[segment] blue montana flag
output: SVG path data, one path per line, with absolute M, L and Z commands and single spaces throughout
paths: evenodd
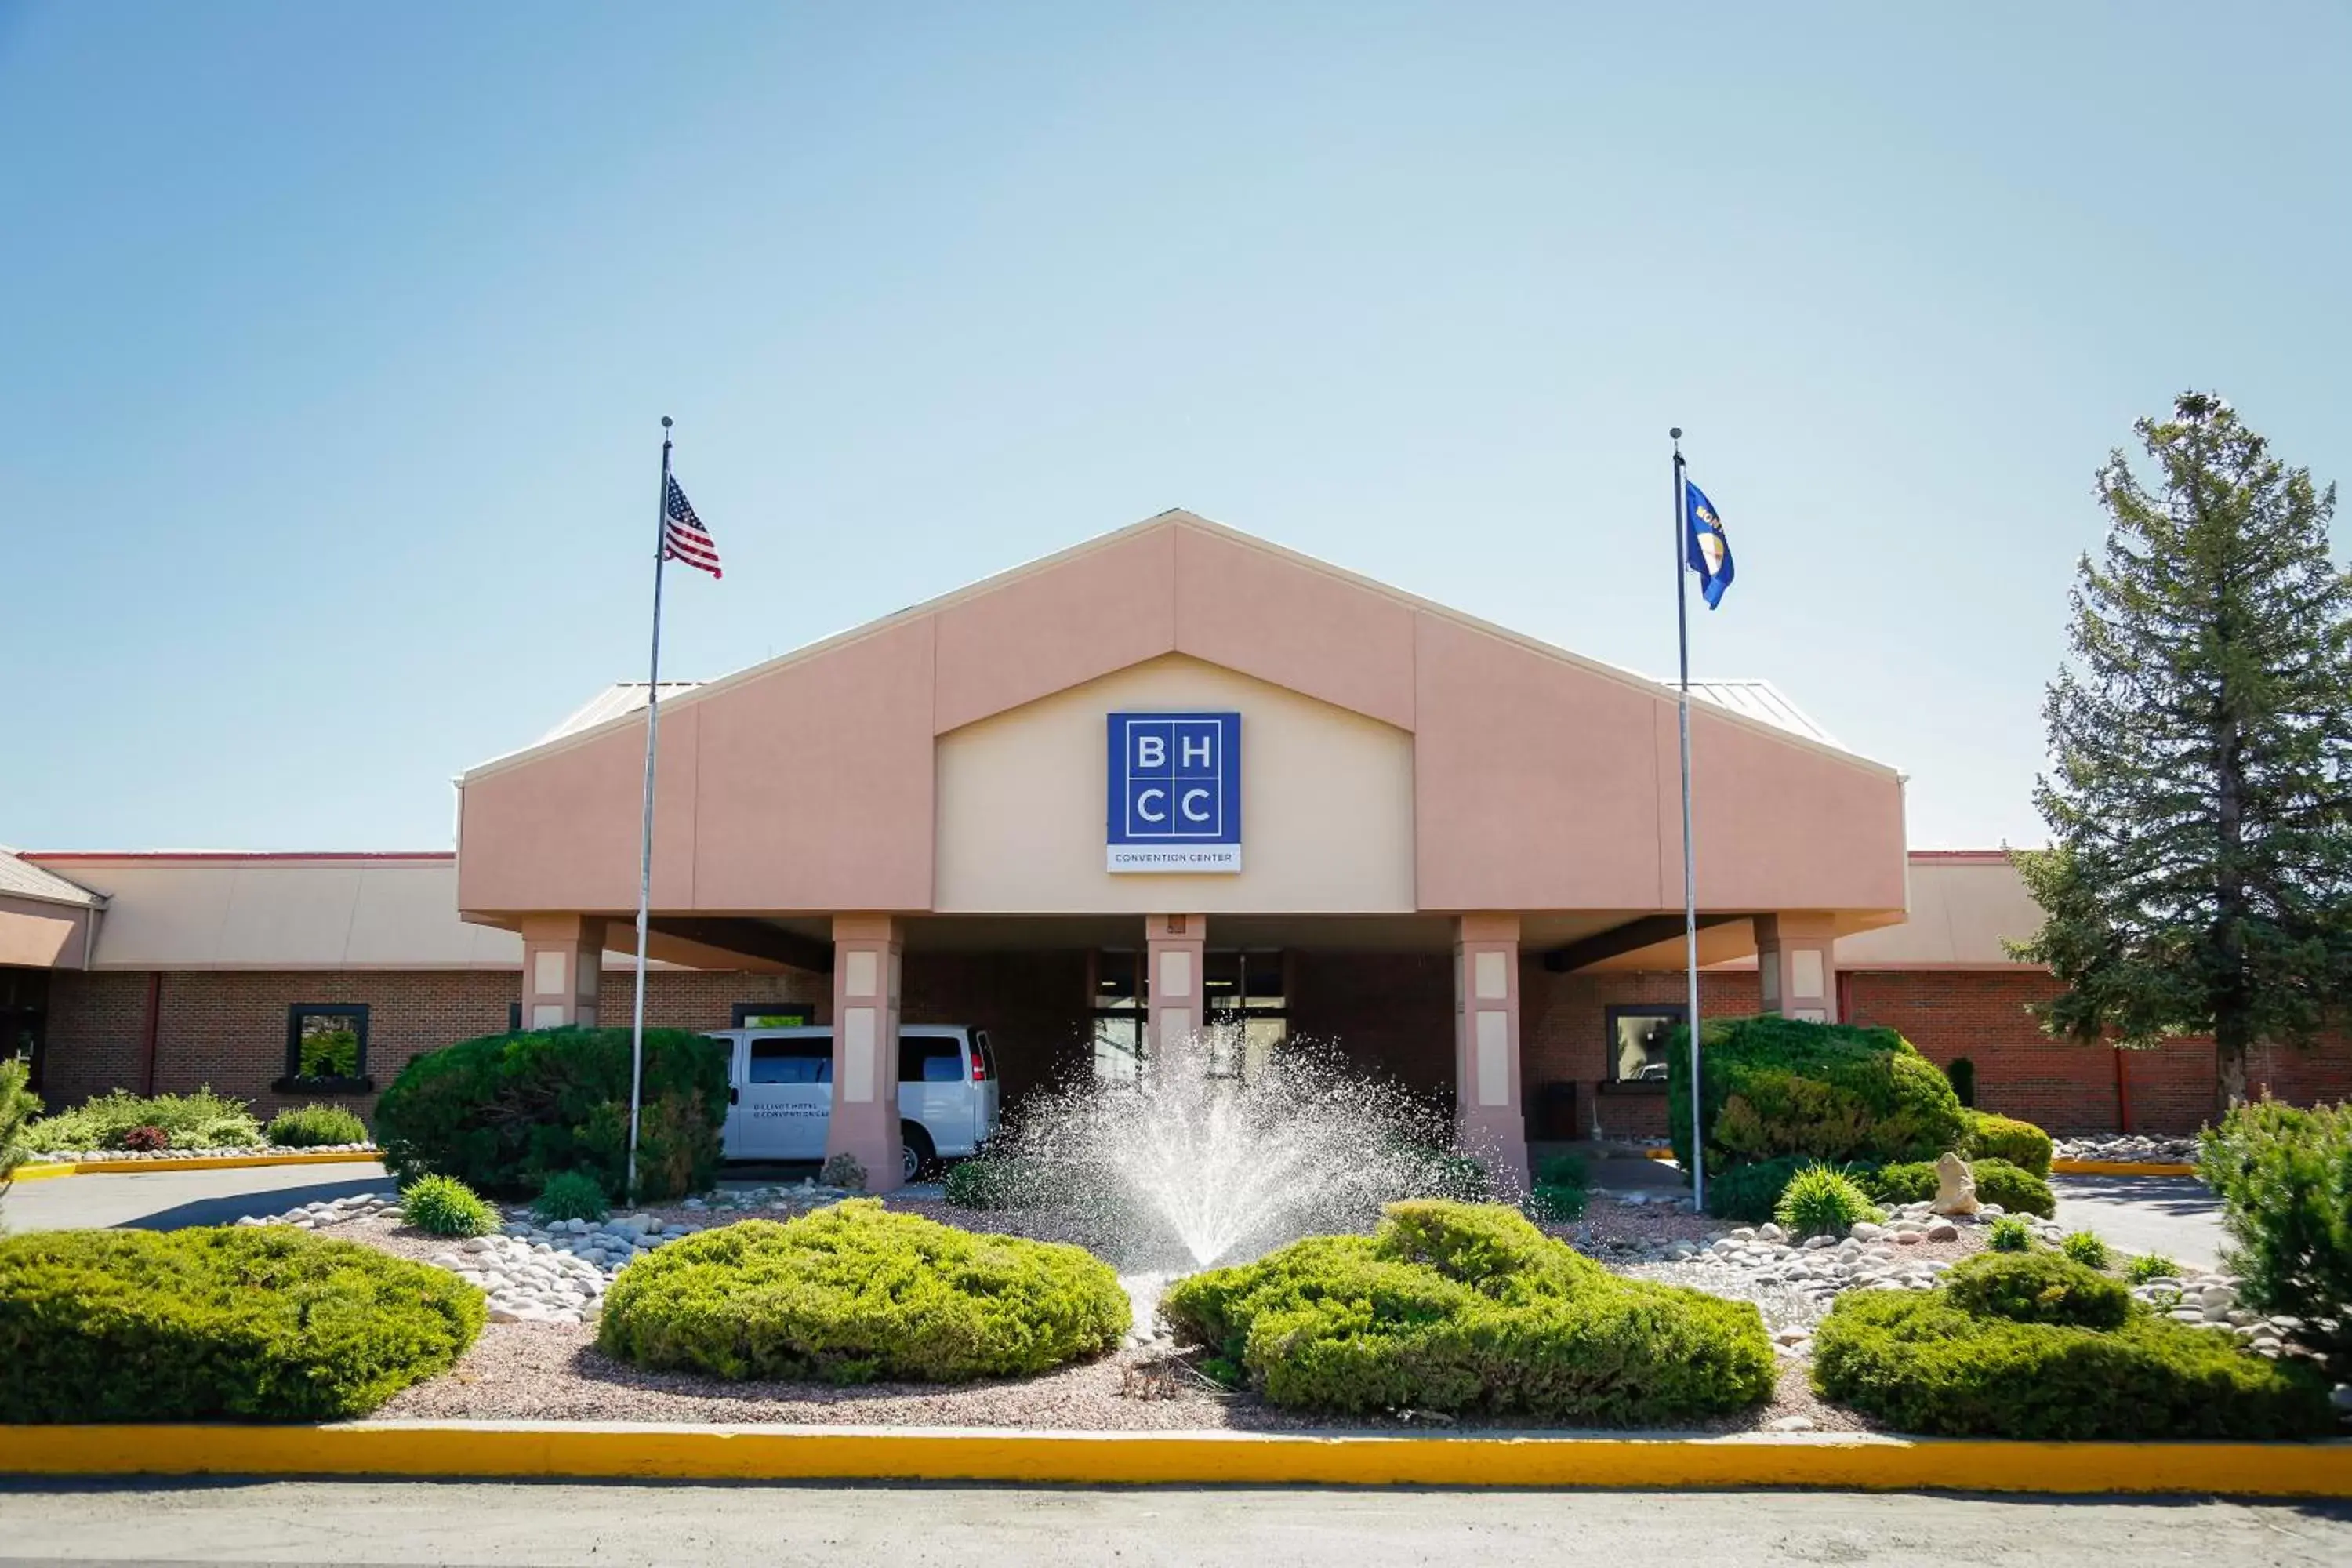
M 1686 527 L 1686 557 L 1689 569 L 1701 577 L 1703 596 L 1710 609 L 1716 608 L 1734 578 L 1734 563 L 1720 516 L 1704 492 L 1694 483 L 1685 479 L 1685 509 Z

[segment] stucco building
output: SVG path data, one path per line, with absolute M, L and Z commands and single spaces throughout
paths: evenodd
M 1294 1039 L 1325 1040 L 1452 1104 L 1467 1139 L 1508 1162 L 1533 1138 L 1663 1131 L 1662 1034 L 1682 1005 L 1676 714 L 1673 690 L 1181 512 L 1166 514 L 718 681 L 663 690 L 653 900 L 651 1020 L 695 1028 L 794 1018 L 835 1025 L 833 1142 L 881 1173 L 898 1168 L 884 1043 L 900 1021 L 969 1022 L 992 1030 L 1008 1094 L 1069 1073 L 1129 1077 L 1160 1037 L 1229 1023 L 1235 1071 Z M 498 1027 L 626 1021 L 645 731 L 643 686 L 614 687 L 544 741 L 465 774 L 455 855 L 182 856 L 35 853 L 0 860 L 0 1039 L 36 1044 L 43 1092 L 58 1103 L 107 1089 L 214 1087 L 275 1104 L 344 1093 L 362 1103 L 414 1052 Z M 2005 952 L 2039 918 L 2003 856 L 1906 851 L 1900 774 L 1837 746 L 1769 686 L 1709 683 L 1693 707 L 1704 1009 L 1893 1024 L 1939 1060 L 1971 1059 L 1979 1102 L 2068 1131 L 2193 1128 L 2213 1098 L 2210 1046 L 2128 1054 L 2048 1042 L 2024 1010 L 2052 982 Z M 2352 1089 L 2352 1056 L 2332 1047 L 2256 1059 L 2254 1076 L 2299 1099 Z

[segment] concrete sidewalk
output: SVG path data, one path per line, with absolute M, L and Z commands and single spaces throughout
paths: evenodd
M 2049 1179 L 2057 1201 L 2056 1220 L 2069 1229 L 2091 1229 L 2116 1251 L 2131 1254 L 2158 1253 L 2179 1262 L 2208 1268 L 2218 1266 L 2224 1240 L 2219 1199 L 2199 1181 L 2188 1177 L 2081 1176 L 2059 1174 Z
M 373 1191 L 391 1192 L 394 1185 L 380 1163 L 189 1171 L 159 1170 L 128 1174 L 79 1175 L 15 1184 L 0 1202 L 0 1225 L 11 1231 L 121 1226 L 163 1229 L 232 1223 L 242 1216 L 275 1215 L 306 1203 Z

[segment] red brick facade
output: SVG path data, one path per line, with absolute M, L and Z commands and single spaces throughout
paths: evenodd
M 2119 1130 L 2191 1132 L 2211 1114 L 2215 1079 L 2210 1042 L 2189 1039 L 2135 1053 L 2053 1042 L 2041 1035 L 2025 1008 L 2053 990 L 2046 974 L 2018 971 L 1852 971 L 1839 976 L 1848 1019 L 1895 1027 L 1941 1066 L 1965 1056 L 1975 1065 L 1977 1103 L 2065 1134 Z M 383 1085 L 415 1053 L 505 1027 L 520 983 L 514 971 L 204 972 L 164 973 L 155 1031 L 157 1089 L 174 1092 L 203 1085 L 254 1101 L 263 1113 L 314 1097 L 278 1095 L 269 1086 L 284 1073 L 289 1005 L 365 1004 L 371 1011 L 365 1071 Z M 1287 958 L 1286 987 L 1292 1037 L 1336 1044 L 1422 1092 L 1450 1098 L 1454 1070 L 1451 960 L 1439 954 L 1296 952 Z M 1654 1137 L 1665 1131 L 1662 1088 L 1609 1084 L 1607 1011 L 1612 1005 L 1680 1003 L 1685 980 L 1670 972 L 1550 973 L 1532 955 L 1522 962 L 1523 1085 L 1532 1125 L 1543 1136 L 1545 1116 L 1573 1115 L 1573 1131 Z M 1089 1022 L 1085 952 L 956 953 L 916 952 L 905 960 L 905 1016 L 909 1021 L 965 1022 L 992 1030 L 1009 1101 L 1087 1065 Z M 140 1087 L 150 980 L 144 973 L 58 971 L 50 978 L 42 1094 L 58 1107 L 113 1089 Z M 823 975 L 656 970 L 648 979 L 649 1022 L 661 1026 L 727 1027 L 739 1003 L 807 1003 L 823 1022 L 831 994 Z M 2301 1103 L 2352 1098 L 2352 1042 L 2335 1040 L 2311 1048 L 2257 1051 L 2249 1085 Z M 1702 975 L 1702 1009 L 1709 1017 L 1754 1012 L 1759 1004 L 1754 973 L 1727 971 Z M 632 976 L 624 966 L 604 973 L 600 1016 L 617 1026 L 630 1018 Z M 364 1114 L 373 1096 L 349 1099 Z

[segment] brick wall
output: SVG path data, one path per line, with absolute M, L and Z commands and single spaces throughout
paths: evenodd
M 1939 1066 L 1965 1055 L 1976 1064 L 1977 1102 L 1982 1109 L 2021 1117 L 2060 1134 L 2114 1131 L 2127 1122 L 2134 1131 L 2178 1135 L 2194 1132 L 2213 1116 L 2217 1092 L 2215 1053 L 2210 1038 L 2186 1037 L 2150 1049 L 2127 1051 L 2055 1040 L 2042 1035 L 2026 1007 L 2057 994 L 2057 982 L 2042 972 L 1854 972 L 1844 976 L 1851 1020 L 1895 1027 Z M 2352 1042 L 2337 1036 L 2305 1047 L 2261 1047 L 2249 1054 L 2248 1091 L 2304 1104 L 2352 1098 Z
M 1450 954 L 1300 951 L 1288 954 L 1286 980 L 1292 1037 L 1334 1047 L 1351 1058 L 1451 1109 L 1454 1092 L 1453 963 Z

